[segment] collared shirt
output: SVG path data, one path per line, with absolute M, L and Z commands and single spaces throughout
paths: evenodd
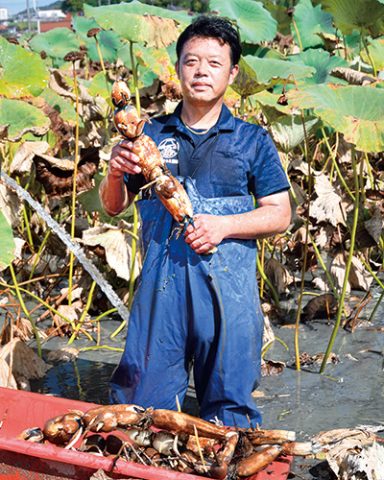
M 151 119 L 151 123 L 145 125 L 144 133 L 152 138 L 157 145 L 167 166 L 173 175 L 189 176 L 195 179 L 197 188 L 200 194 L 208 198 L 249 195 L 250 193 L 258 198 L 289 189 L 289 183 L 283 169 L 275 146 L 268 133 L 258 125 L 247 123 L 233 116 L 227 107 L 223 105 L 218 121 L 196 145 L 195 140 L 196 136 L 187 129 L 181 119 L 182 104 L 180 103 L 173 114 L 163 116 Z M 142 175 L 126 176 L 127 188 L 136 194 L 145 183 Z

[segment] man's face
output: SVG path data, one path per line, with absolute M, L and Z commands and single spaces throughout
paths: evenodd
M 213 103 L 223 96 L 228 85 L 232 83 L 238 72 L 238 66 L 231 67 L 231 53 L 230 46 L 225 43 L 221 44 L 216 38 L 206 37 L 194 37 L 186 42 L 182 50 L 181 55 L 176 67 L 181 86 L 184 99 L 196 105 Z

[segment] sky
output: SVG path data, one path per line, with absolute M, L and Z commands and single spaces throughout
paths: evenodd
M 27 4 L 27 0 L 0 0 L 0 8 L 8 8 L 8 15 L 12 15 L 26 9 Z M 29 0 L 29 5 L 31 10 L 36 2 L 36 8 L 46 6 L 53 3 L 54 0 Z

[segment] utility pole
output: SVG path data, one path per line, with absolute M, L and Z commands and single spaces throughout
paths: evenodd
M 30 15 L 29 0 L 26 0 L 27 14 L 27 21 L 28 29 L 28 33 L 31 33 L 31 20 Z

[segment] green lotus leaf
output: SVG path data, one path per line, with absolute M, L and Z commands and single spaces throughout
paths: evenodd
M 272 58 L 284 60 L 287 59 L 285 55 L 276 49 L 272 48 L 269 48 L 265 46 L 245 44 L 242 48 L 242 55 L 244 56 L 251 55 L 260 58 Z
M 321 118 L 325 123 L 344 135 L 346 141 L 355 145 L 357 150 L 368 152 L 380 152 L 384 150 L 384 89 L 367 86 L 354 86 L 332 87 L 325 85 L 316 85 L 297 90 L 291 90 L 288 94 L 290 105 L 305 109 L 313 109 L 315 114 Z
M 18 141 L 26 133 L 31 132 L 35 135 L 40 136 L 45 134 L 49 130 L 50 120 L 41 110 L 20 100 L 14 100 L 3 98 L 0 101 L 0 126 L 4 126 L 8 125 L 8 130 L 7 139 L 13 141 Z
M 325 10 L 329 12 L 333 15 L 335 25 L 345 34 L 350 34 L 355 29 L 368 33 L 374 37 L 382 35 L 384 28 L 384 5 L 377 0 L 321 0 L 321 3 Z
M 269 88 L 278 83 L 284 82 L 293 82 L 311 76 L 315 73 L 315 69 L 311 67 L 297 65 L 292 62 L 275 59 L 265 58 L 259 58 L 252 56 L 246 56 L 239 61 L 240 71 L 232 87 L 236 92 L 243 96 L 248 96 Z
M 296 42 L 300 47 L 301 50 L 311 47 L 315 47 L 324 45 L 324 40 L 318 35 L 324 33 L 335 34 L 335 29 L 332 23 L 332 16 L 322 10 L 320 5 L 313 6 L 311 0 L 300 0 L 294 10 L 293 21 L 291 26 L 292 34 Z
M 169 45 L 178 38 L 179 32 L 176 22 L 169 18 L 165 18 L 157 16 L 147 16 L 131 13 L 127 10 L 130 4 L 123 3 L 109 6 L 93 7 L 85 4 L 84 11 L 86 16 L 94 18 L 98 24 L 106 30 L 112 29 L 123 38 L 132 42 L 141 43 L 159 48 Z
M 371 41 L 368 49 L 369 55 L 373 62 L 377 70 L 384 70 L 384 37 L 381 37 Z M 367 63 L 371 63 L 365 50 L 361 50 L 361 58 Z
M 134 51 L 135 59 L 139 64 L 138 72 L 139 76 L 139 88 L 151 86 L 157 77 L 166 82 L 169 73 L 173 71 L 173 64 L 170 59 L 167 49 L 164 48 L 158 49 L 147 47 L 147 48 L 139 44 L 134 44 Z M 130 48 L 126 43 L 119 51 L 118 56 L 127 68 L 132 69 L 131 63 Z M 130 82 L 132 78 L 128 83 L 131 89 Z
M 277 116 L 281 116 L 281 113 L 288 115 L 292 112 L 288 105 L 282 105 L 278 103 L 281 96 L 280 94 L 275 94 L 269 92 L 265 90 L 256 94 L 251 97 L 253 99 L 264 109 L 264 107 L 273 109 L 277 112 Z
M 8 223 L 3 213 L 0 211 L 0 265 L 0 271 L 4 270 L 8 266 L 9 266 L 14 258 L 15 243 L 14 240 L 11 226 Z
M 49 73 L 44 63 L 40 57 L 34 53 L 27 51 L 23 47 L 9 43 L 6 39 L 0 36 L 0 95 L 10 98 L 18 98 L 32 96 L 38 96 L 48 83 Z
M 309 66 L 315 68 L 315 73 L 312 77 L 304 79 L 304 83 L 309 84 L 330 83 L 347 83 L 332 76 L 330 72 L 337 67 L 348 67 L 349 64 L 345 60 L 338 56 L 332 56 L 327 52 L 321 49 L 309 49 L 296 55 L 289 56 L 288 59 L 298 65 Z
M 141 16 L 147 15 L 156 16 L 163 18 L 172 19 L 176 21 L 184 27 L 190 23 L 193 18 L 186 10 L 175 10 L 167 9 L 143 3 L 137 0 L 134 0 L 128 3 L 123 3 L 100 7 L 91 7 L 88 5 L 84 5 L 84 12 L 86 16 L 94 16 L 89 14 L 90 10 L 95 8 L 102 9 L 106 13 L 112 12 L 133 14 Z
M 175 74 L 175 69 L 167 51 L 165 48 L 161 49 L 151 48 L 139 48 L 135 50 L 136 56 L 140 63 L 151 70 L 161 81 L 165 82 L 169 80 L 170 75 Z
M 53 108 L 57 111 L 62 119 L 66 122 L 73 126 L 76 121 L 76 114 L 74 106 L 70 101 L 66 99 L 59 95 L 50 88 L 46 88 L 40 96 Z
M 88 86 L 88 92 L 91 96 L 95 96 L 99 95 L 109 102 L 111 99 L 112 84 L 106 77 L 103 72 L 99 72 L 89 81 Z
M 100 60 L 95 38 L 89 38 L 87 35 L 88 31 L 94 28 L 100 28 L 96 21 L 92 19 L 80 16 L 75 16 L 72 23 L 74 29 L 85 45 L 87 49 L 87 56 L 93 61 L 101 62 Z M 117 52 L 121 45 L 121 40 L 119 35 L 112 31 L 107 31 L 101 30 L 97 35 L 97 39 L 101 52 L 103 60 L 104 61 L 112 63 L 117 60 Z
M 284 115 L 270 125 L 270 131 L 275 142 L 279 145 L 279 149 L 286 153 L 288 153 L 305 140 L 305 136 L 309 134 L 319 121 L 319 118 L 313 116 L 305 117 L 303 121 L 302 116 Z
M 255 44 L 260 42 L 273 40 L 277 31 L 277 22 L 268 11 L 263 6 L 260 2 L 256 2 L 252 0 L 233 0 L 229 2 L 226 0 L 210 0 L 209 7 L 211 11 L 218 11 L 220 15 L 236 21 L 240 31 L 241 41 L 248 43 Z
M 286 5 L 281 4 L 277 3 L 273 0 L 262 0 L 264 7 L 270 12 L 272 16 L 277 22 L 277 29 L 281 34 L 286 35 L 290 34 L 291 18 L 288 13 L 288 9 Z
M 37 35 L 32 38 L 30 42 L 30 49 L 39 53 L 43 50 L 53 61 L 54 65 L 59 66 L 63 61 L 66 54 L 72 51 L 78 51 L 80 47 L 80 42 L 75 33 L 67 28 L 56 28 L 49 31 Z

